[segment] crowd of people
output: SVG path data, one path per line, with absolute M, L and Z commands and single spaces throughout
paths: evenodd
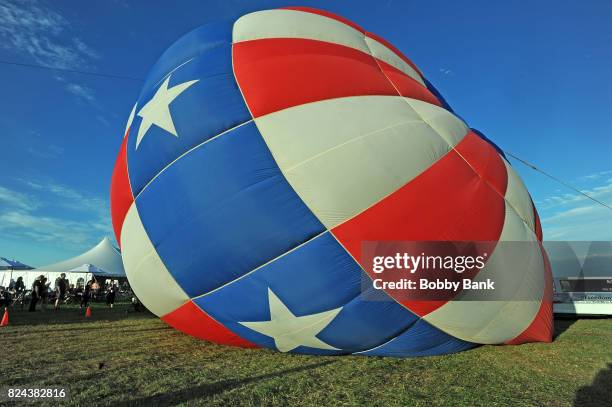
M 58 310 L 62 304 L 71 303 L 78 303 L 81 308 L 86 308 L 93 301 L 104 300 L 109 308 L 113 308 L 119 294 L 126 294 L 132 298 L 132 303 L 136 305 L 138 301 L 131 290 L 126 280 L 120 287 L 119 280 L 111 280 L 99 281 L 94 275 L 88 282 L 75 285 L 70 283 L 63 272 L 54 282 L 53 288 L 51 282 L 43 275 L 36 277 L 29 291 L 27 288 L 22 277 L 18 277 L 16 281 L 12 279 L 7 288 L 0 286 L 0 309 L 19 302 L 22 307 L 29 301 L 28 311 L 36 312 L 38 304 L 43 312 L 50 303 L 54 304 L 53 309 Z

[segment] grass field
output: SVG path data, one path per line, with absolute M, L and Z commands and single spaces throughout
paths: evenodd
M 33 313 L 15 311 L 10 314 L 12 324 L 0 330 L 0 387 L 64 386 L 70 391 L 68 405 L 127 405 L 283 406 L 292 405 L 325 406 L 343 405 L 390 406 L 612 406 L 612 319 L 556 320 L 556 340 L 551 344 L 530 344 L 518 346 L 485 346 L 457 354 L 437 357 L 402 359 L 366 357 L 318 357 L 284 354 L 267 350 L 245 350 L 215 345 L 191 338 L 171 329 L 152 315 L 145 313 L 126 313 L 127 304 L 111 310 L 94 304 L 92 319 L 85 319 L 82 311 L 75 308 Z

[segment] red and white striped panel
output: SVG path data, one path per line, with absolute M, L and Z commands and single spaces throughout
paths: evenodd
M 353 26 L 327 16 L 304 11 L 280 9 L 262 11 L 249 14 L 237 19 L 233 29 L 233 63 L 235 76 L 251 113 L 255 118 L 293 106 L 328 99 L 351 96 L 376 95 L 399 95 L 428 102 L 437 105 L 442 105 L 427 88 L 421 76 L 405 58 L 376 38 L 367 36 Z
M 471 131 L 454 149 L 435 162 L 426 170 L 391 194 L 356 216 L 332 229 L 333 234 L 356 259 L 361 259 L 361 242 L 366 241 L 391 240 L 404 241 L 497 241 L 502 233 L 505 215 L 506 168 L 502 159 L 493 147 Z M 399 302 L 418 315 L 423 316 L 444 305 L 447 301 L 409 301 L 397 298 Z
M 282 172 L 299 196 L 327 228 L 331 229 L 357 215 L 377 202 L 391 194 L 424 171 L 453 148 L 469 132 L 464 123 L 446 110 L 422 101 L 394 96 L 361 96 L 333 99 L 296 106 L 255 119 L 260 131 Z
M 513 293 L 513 298 L 504 298 L 497 301 L 483 301 L 475 291 L 464 291 L 455 298 L 425 316 L 425 320 L 440 329 L 463 340 L 486 344 L 502 343 L 512 340 L 526 330 L 537 315 L 544 297 L 545 290 L 544 261 L 536 236 L 506 200 L 506 210 L 503 228 L 497 248 L 491 253 L 485 266 L 472 280 L 478 282 L 490 279 L 499 287 L 503 287 L 504 292 Z M 516 192 L 517 184 L 509 182 L 507 195 Z M 522 244 L 514 242 L 527 242 L 530 244 Z M 509 242 L 505 247 L 503 242 Z M 520 244 L 520 247 L 511 247 Z M 518 249 L 521 255 L 517 256 Z

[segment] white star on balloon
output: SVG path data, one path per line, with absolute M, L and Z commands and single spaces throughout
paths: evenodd
M 199 81 L 197 80 L 188 81 L 169 88 L 168 87 L 170 76 L 168 76 L 158 89 L 155 94 L 142 108 L 137 115 L 142 118 L 136 141 L 136 149 L 152 125 L 155 125 L 165 130 L 176 137 L 178 137 L 174 124 L 170 110 L 170 103 L 189 87 Z
M 251 329 L 274 339 L 275 345 L 279 351 L 284 352 L 290 351 L 300 346 L 305 346 L 313 348 L 333 350 L 340 350 L 337 348 L 333 347 L 317 338 L 316 335 L 326 328 L 341 310 L 342 307 L 331 310 L 309 315 L 299 316 L 294 315 L 289 309 L 269 287 L 268 294 L 270 313 L 271 321 L 244 322 L 238 322 Z

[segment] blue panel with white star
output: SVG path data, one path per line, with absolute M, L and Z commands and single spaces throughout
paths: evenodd
M 181 41 L 197 44 L 181 51 L 170 49 L 159 61 L 148 80 L 137 102 L 136 114 L 132 123 L 128 144 L 128 170 L 133 194 L 137 195 L 147 183 L 165 167 L 188 150 L 219 134 L 251 119 L 233 74 L 231 52 L 231 23 L 196 30 L 184 37 Z M 196 81 L 177 95 L 172 95 L 172 89 L 191 82 Z M 177 134 L 168 131 L 167 121 L 168 114 Z M 142 124 L 146 125 L 144 133 L 140 128 Z
M 299 345 L 289 352 L 311 354 L 344 354 L 367 350 L 385 343 L 405 331 L 419 319 L 383 293 L 375 300 L 362 299 L 361 285 L 364 275 L 361 268 L 328 231 L 319 236 L 274 261 L 239 279 L 209 294 L 194 300 L 205 312 L 240 336 L 261 346 L 279 350 L 274 337 L 248 327 L 244 322 L 271 321 L 270 289 L 297 318 L 339 309 L 338 314 L 315 335 L 319 340 L 336 350 Z M 290 318 L 286 318 L 288 334 L 295 330 Z

